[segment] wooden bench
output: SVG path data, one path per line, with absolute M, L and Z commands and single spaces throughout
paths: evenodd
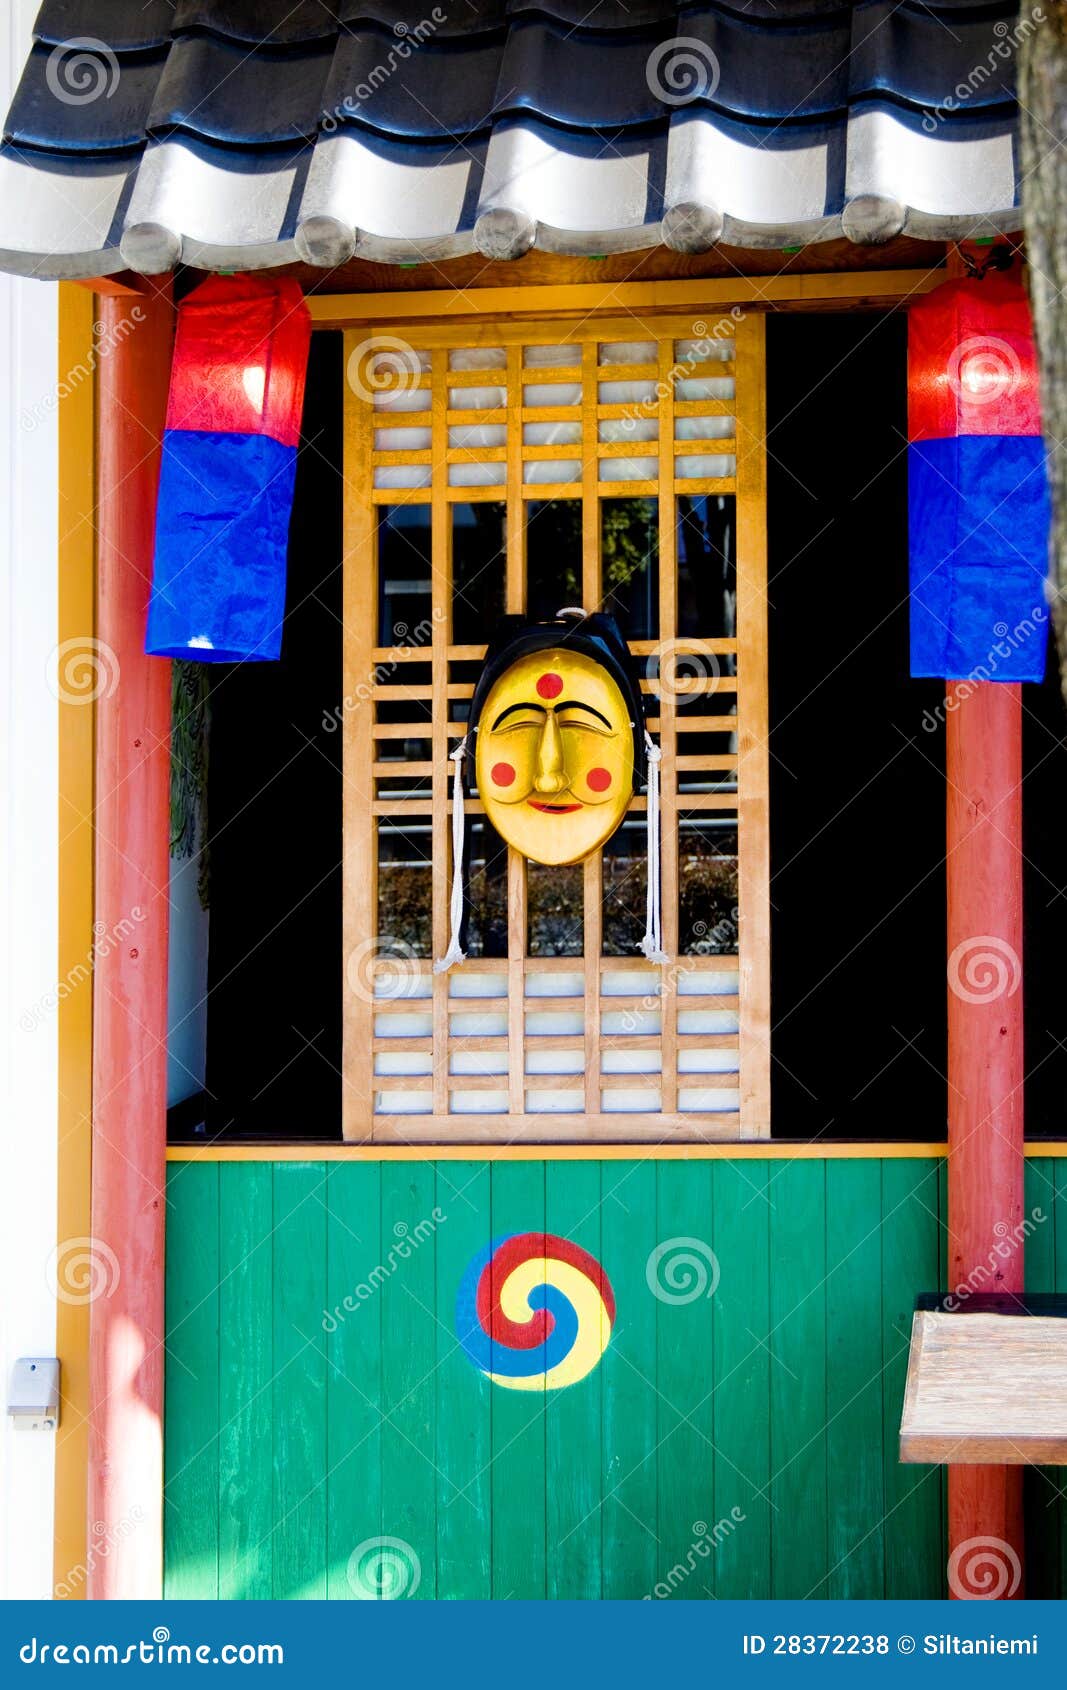
M 1021 1297 L 1008 1295 L 956 1296 L 919 1296 L 913 1320 L 907 1380 L 900 1432 L 900 1460 L 904 1463 L 1015 1464 L 1067 1465 L 1067 1298 L 1052 1295 Z

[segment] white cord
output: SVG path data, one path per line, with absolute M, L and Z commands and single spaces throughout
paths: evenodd
M 660 864 L 660 783 L 659 766 L 662 754 L 660 748 L 655 745 L 646 728 L 644 737 L 648 763 L 647 820 L 648 850 L 647 874 L 646 932 L 638 947 L 648 960 L 660 964 L 668 963 L 669 959 L 662 948 Z
M 450 939 L 446 954 L 434 963 L 434 973 L 446 972 L 455 963 L 466 959 L 461 947 L 460 938 L 464 909 L 463 865 L 465 820 L 462 769 L 462 761 L 466 754 L 467 743 L 465 737 L 451 754 L 451 759 L 454 763 L 452 832 L 453 872 L 450 902 Z

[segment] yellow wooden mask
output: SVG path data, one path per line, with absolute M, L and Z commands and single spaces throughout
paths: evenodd
M 588 656 L 561 648 L 551 648 L 521 658 L 501 675 L 486 698 L 476 745 L 476 780 L 488 818 L 500 836 L 532 860 L 546 865 L 579 862 L 606 841 L 619 825 L 632 797 L 634 752 L 631 720 L 624 697 L 614 679 Z
M 509 615 L 498 625 L 473 693 L 467 733 L 453 751 L 452 870 L 449 947 L 434 965 L 437 972 L 446 971 L 465 957 L 467 857 L 464 794 L 476 788 L 490 825 L 506 843 L 532 861 L 553 866 L 579 862 L 601 847 L 622 823 L 637 785 L 647 779 L 648 864 L 645 935 L 637 948 L 652 962 L 665 963 L 661 934 L 659 858 L 659 751 L 645 731 L 643 701 L 628 648 L 612 616 L 570 609 L 547 623 Z
M 632 797 L 635 778 L 635 748 L 642 744 L 640 696 L 629 670 L 625 645 L 611 619 L 599 616 L 547 624 L 516 623 L 514 634 L 507 626 L 487 657 L 487 688 L 478 688 L 475 748 L 475 782 L 489 820 L 501 837 L 533 862 L 556 865 L 579 862 L 605 843 L 622 821 Z

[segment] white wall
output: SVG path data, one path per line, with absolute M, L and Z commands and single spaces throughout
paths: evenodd
M 57 1037 L 55 1010 L 41 1009 L 55 991 L 57 946 L 57 704 L 48 682 L 48 659 L 56 644 L 57 471 L 55 410 L 48 408 L 28 427 L 24 414 L 54 393 L 57 376 L 57 288 L 51 284 L 0 277 L 0 890 L 0 1320 L 0 1388 L 6 1393 L 12 1360 L 18 1355 L 55 1354 L 55 1300 L 48 1283 L 48 1258 L 56 1243 Z M 5 1415 L 0 1436 L 0 1596 L 46 1598 L 52 1591 L 54 1439 L 49 1433 L 15 1433 Z M 5 112 L 28 49 L 38 0 L 10 0 L 0 13 L 0 101 Z

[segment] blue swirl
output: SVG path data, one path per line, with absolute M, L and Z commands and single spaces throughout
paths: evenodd
M 506 1377 L 531 1377 L 548 1372 L 562 1362 L 570 1352 L 578 1338 L 578 1316 L 570 1300 L 556 1286 L 544 1285 L 532 1289 L 528 1300 L 532 1311 L 544 1309 L 554 1317 L 554 1326 L 543 1343 L 529 1349 L 511 1349 L 493 1340 L 480 1324 L 477 1312 L 477 1291 L 482 1274 L 494 1253 L 514 1235 L 507 1235 L 492 1242 L 475 1257 L 466 1271 L 458 1292 L 456 1310 L 457 1337 L 472 1363 L 483 1372 Z

